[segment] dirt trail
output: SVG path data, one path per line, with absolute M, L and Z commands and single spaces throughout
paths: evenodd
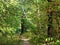
M 24 44 L 22 45 L 30 45 L 28 41 L 30 39 L 22 39 L 24 40 Z

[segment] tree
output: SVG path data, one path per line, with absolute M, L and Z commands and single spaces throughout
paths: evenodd
M 11 28 L 15 29 L 14 30 L 19 27 L 20 27 L 20 15 L 21 17 L 20 13 L 19 15 L 20 11 L 19 9 L 20 9 L 18 1 L 16 0 L 16 2 L 14 1 L 16 4 L 11 4 L 14 2 L 10 0 L 11 1 L 5 1 L 1 0 L 0 3 L 0 30 L 2 30 L 4 32 L 9 30 L 10 28 L 12 30 Z M 11 31 L 10 30 L 10 32 L 11 32 Z M 8 29 L 8 28 L 9 28 L 9 29 Z
M 23 0 L 20 0 L 21 7 L 22 11 L 21 22 L 21 34 L 23 34 L 26 29 L 25 24 L 26 15 L 24 7 L 23 3 L 24 5 Z

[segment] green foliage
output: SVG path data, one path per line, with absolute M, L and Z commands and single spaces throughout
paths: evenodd
M 57 40 L 55 43 L 55 45 L 60 45 L 60 40 Z
M 56 39 L 56 40 L 54 38 L 58 38 L 60 37 L 59 35 L 59 31 L 57 30 L 60 30 L 60 0 L 53 0 L 53 2 L 49 2 L 46 0 L 0 0 L 0 39 L 1 37 L 0 43 L 2 43 L 4 45 L 6 45 L 4 44 L 9 45 L 15 45 L 15 43 L 18 45 L 18 41 L 14 40 L 11 39 L 15 39 L 10 37 L 9 38 L 6 36 L 12 36 L 13 38 L 13 35 L 19 34 L 19 36 L 21 31 L 22 25 L 21 27 L 22 21 L 23 19 L 24 25 L 26 30 L 23 30 L 27 33 L 24 33 L 26 37 L 32 38 L 30 40 L 30 42 L 35 45 L 40 45 L 45 43 L 46 41 L 46 38 L 48 41 L 47 42 L 50 44 L 51 40 L 49 40 L 51 39 L 46 37 L 48 37 L 48 33 L 47 35 L 48 31 L 47 33 L 48 28 L 48 24 L 52 25 L 53 29 L 52 28 L 53 32 L 52 30 L 51 33 L 53 36 L 54 41 L 55 41 L 54 44 L 52 44 L 50 45 L 54 45 L 57 44 L 55 45 L 60 45 L 60 41 L 59 41 Z M 48 16 L 50 11 L 53 11 L 52 18 L 52 24 L 49 23 L 48 19 L 49 17 Z M 7 42 L 10 44 L 6 44 Z
M 16 44 L 21 45 L 22 45 L 22 41 L 23 42 L 19 37 L 20 36 L 14 35 L 10 36 L 9 34 L 6 38 L 5 36 L 0 36 L 0 45 L 18 45 Z

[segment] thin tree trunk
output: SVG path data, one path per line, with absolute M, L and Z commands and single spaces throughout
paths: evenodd
M 23 34 L 26 29 L 25 27 L 25 23 L 24 19 L 21 19 L 21 34 Z M 23 18 L 23 17 L 22 16 L 22 18 Z
M 56 21 L 58 25 L 58 27 L 56 31 L 57 31 L 57 38 L 59 38 L 60 40 L 60 22 L 58 18 L 60 17 L 58 16 L 56 16 Z M 59 13 L 58 12 L 58 14 L 59 14 Z
M 39 30 L 41 29 L 40 20 L 39 21 L 40 17 L 40 11 L 38 3 L 38 0 L 36 0 L 37 12 L 36 18 L 37 20 L 37 27 L 38 33 L 39 35 L 41 31 Z
M 52 13 L 54 12 L 51 11 L 48 16 L 48 36 L 52 36 L 52 33 L 51 33 L 53 29 L 52 24 L 52 19 L 53 21 L 52 17 Z

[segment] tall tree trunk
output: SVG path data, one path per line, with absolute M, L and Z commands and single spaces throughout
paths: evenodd
M 26 29 L 25 26 L 25 20 L 26 16 L 24 7 L 23 2 L 23 0 L 20 0 L 21 7 L 22 11 L 21 22 L 21 34 L 23 34 Z
M 52 19 L 53 21 L 52 16 L 53 13 L 51 8 L 49 4 L 48 9 L 49 7 L 48 11 L 49 9 L 48 21 L 48 29 L 47 34 L 48 32 L 48 37 L 51 37 L 52 35 L 52 33 L 51 33 L 53 29 L 52 26 Z M 47 0 L 49 3 L 53 1 L 51 0 Z

